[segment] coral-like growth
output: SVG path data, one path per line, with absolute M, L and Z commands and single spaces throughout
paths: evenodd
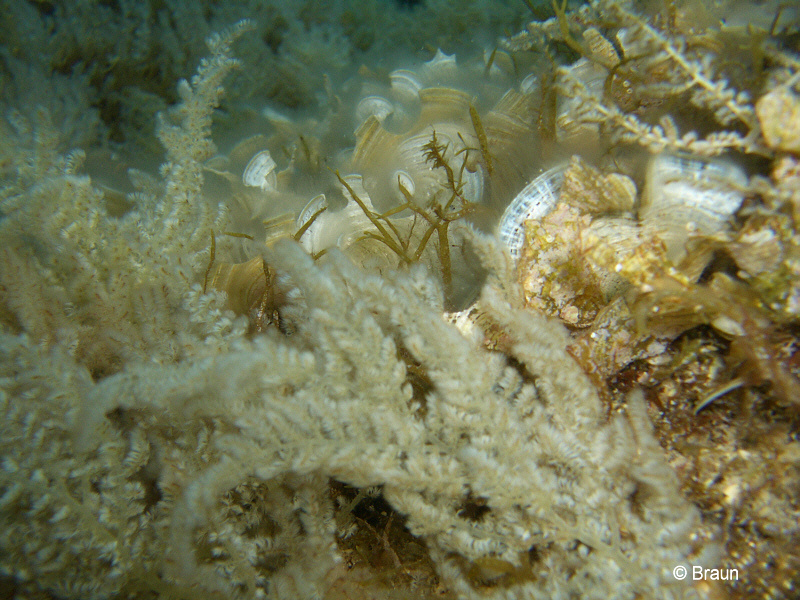
M 497 289 L 487 288 L 482 301 L 486 310 L 514 336 L 512 357 L 477 348 L 441 318 L 441 297 L 421 271 L 387 280 L 361 273 L 340 257 L 320 269 L 294 245 L 279 248 L 269 261 L 290 277 L 302 302 L 290 307 L 297 329 L 289 339 L 274 335 L 237 343 L 229 352 L 170 366 L 136 365 L 94 384 L 68 356 L 54 355 L 70 385 L 20 380 L 5 390 L 7 399 L 25 396 L 41 417 L 23 433 L 17 431 L 21 406 L 7 402 L 8 441 L 4 512 L 8 524 L 19 523 L 22 539 L 50 540 L 57 527 L 85 530 L 97 569 L 108 563 L 116 577 L 103 580 L 105 593 L 152 587 L 158 564 L 171 585 L 252 594 L 260 589 L 278 598 L 321 595 L 337 572 L 336 530 L 325 485 L 329 477 L 360 487 L 382 485 L 383 497 L 406 518 L 410 533 L 425 540 L 445 582 L 463 596 L 492 591 L 505 595 L 579 593 L 587 597 L 652 595 L 683 584 L 670 579 L 669 565 L 689 559 L 698 515 L 678 494 L 677 483 L 650 432 L 641 397 L 631 397 L 627 414 L 607 420 L 591 384 L 564 350 L 566 339 L 560 326 L 510 306 Z M 27 586 L 61 570 L 7 538 L 8 568 Z M 82 524 L 104 500 L 126 502 L 127 512 L 108 509 L 115 520 L 87 529 Z M 36 349 L 12 338 L 5 342 L 17 362 L 36 362 Z M 419 366 L 431 387 L 416 400 L 406 356 Z M 91 586 L 98 574 L 85 570 L 74 575 L 75 590 Z M 35 450 L 33 444 L 53 445 L 65 464 L 55 463 Z M 56 427 L 46 416 L 48 410 L 66 410 L 66 420 Z M 105 479 L 82 467 L 84 456 L 93 456 Z M 465 507 L 479 500 L 484 510 L 474 515 Z M 259 493 L 259 509 L 241 499 Z M 119 549 L 100 560 L 108 543 Z

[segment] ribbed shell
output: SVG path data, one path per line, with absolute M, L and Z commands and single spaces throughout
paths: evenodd
M 564 175 L 565 165 L 559 165 L 541 174 L 522 189 L 505 211 L 498 226 L 498 237 L 505 244 L 515 261 L 519 258 L 525 239 L 524 222 L 533 219 L 540 219 L 549 213 L 557 204 Z

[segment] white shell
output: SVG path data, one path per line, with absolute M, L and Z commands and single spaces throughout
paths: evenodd
M 397 166 L 402 166 L 402 170 L 406 172 L 415 189 L 415 202 L 423 206 L 427 205 L 431 197 L 445 185 L 446 178 L 442 169 L 432 169 L 426 157 L 425 147 L 430 143 L 432 134 L 431 130 L 401 140 L 397 147 L 394 159 Z M 438 140 L 442 145 L 452 147 L 453 143 L 451 138 L 438 128 L 436 134 Z M 450 159 L 450 152 L 446 156 Z
M 457 77 L 458 71 L 455 55 L 446 55 L 441 49 L 437 49 L 435 56 L 429 61 L 425 62 L 420 70 L 423 77 L 430 85 L 441 85 Z
M 696 229 L 707 234 L 722 230 L 727 227 L 730 218 L 741 206 L 748 181 L 743 169 L 731 163 L 662 153 L 652 158 L 648 167 L 646 188 L 640 210 L 641 221 L 657 224 L 667 229 Z
M 368 96 L 359 101 L 355 112 L 356 120 L 359 125 L 365 121 L 371 116 L 375 116 L 378 121 L 382 123 L 388 116 L 394 112 L 394 107 L 390 101 L 380 96 Z
M 608 71 L 597 63 L 582 58 L 571 65 L 558 68 L 558 83 L 570 91 L 565 95 L 559 94 L 556 119 L 558 141 L 565 142 L 587 143 L 596 141 L 599 129 L 599 125 L 595 123 L 587 123 L 575 120 L 574 115 L 580 114 L 587 96 L 601 102 L 604 94 Z
M 525 94 L 530 94 L 537 93 L 541 90 L 541 85 L 539 77 L 535 74 L 531 73 L 524 78 L 521 82 L 519 86 L 520 93 Z
M 347 189 L 342 186 L 342 192 L 347 201 L 347 205 L 340 210 L 333 212 L 327 209 L 319 215 L 300 238 L 300 242 L 307 252 L 315 254 L 327 249 L 337 246 L 343 249 L 366 231 L 374 229 L 372 223 L 358 204 L 351 196 Z M 327 201 L 323 193 L 314 198 L 306 205 L 297 221 L 299 229 L 317 212 L 324 207 L 328 207 Z M 369 211 L 373 209 L 371 201 L 363 186 L 361 177 L 357 175 L 348 175 L 343 178 Z
M 663 153 L 652 158 L 648 166 L 646 185 L 639 212 L 640 221 L 643 228 L 657 233 L 666 244 L 668 259 L 677 264 L 687 258 L 687 242 L 692 234 L 709 235 L 723 231 L 729 227 L 731 217 L 741 206 L 748 179 L 742 169 L 731 163 Z M 699 276 L 710 258 L 710 250 L 689 255 L 690 263 L 682 268 L 693 276 Z
M 299 241 L 305 250 L 311 254 L 317 253 L 327 247 L 329 240 L 325 238 L 324 233 L 325 226 L 328 219 L 327 210 L 318 215 L 316 219 L 303 234 Z M 319 194 L 310 200 L 301 212 L 297 220 L 297 226 L 298 230 L 306 224 L 312 217 L 316 213 L 324 208 L 327 209 L 328 205 L 325 194 Z
M 242 179 L 245 186 L 252 187 L 258 187 L 265 191 L 275 191 L 277 180 L 275 171 L 276 165 L 269 152 L 265 150 L 256 154 L 249 162 L 244 170 Z
M 314 214 L 323 209 L 328 209 L 328 203 L 325 194 L 319 194 L 310 200 L 302 210 L 297 220 L 297 228 L 300 229 Z
M 416 188 L 412 177 L 404 170 L 396 170 L 393 177 L 393 181 L 397 187 L 397 197 L 401 202 L 405 202 L 405 196 L 400 190 L 400 185 L 402 185 L 409 194 L 413 196 Z
M 292 120 L 290 118 L 276 110 L 270 107 L 266 107 L 262 110 L 262 114 L 270 123 L 284 125 L 288 126 L 292 124 Z
M 484 173 L 482 168 L 478 167 L 473 173 L 467 170 L 463 172 L 461 181 L 462 185 L 461 193 L 468 202 L 476 204 L 482 202 L 484 191 Z
M 413 71 L 402 69 L 391 72 L 389 77 L 392 92 L 400 102 L 404 102 L 411 101 L 419 98 L 419 92 L 422 88 L 422 85 Z
M 559 165 L 541 174 L 528 184 L 514 199 L 504 212 L 498 227 L 498 237 L 505 244 L 514 260 L 518 259 L 525 240 L 524 231 L 524 222 L 533 219 L 541 219 L 555 207 L 559 198 L 565 165 Z
M 515 71 L 513 61 L 508 53 L 495 48 L 494 50 L 485 49 L 483 55 L 485 68 L 491 63 L 488 73 L 490 77 L 501 78 L 514 75 Z
M 358 174 L 350 174 L 343 177 L 343 179 L 354 193 L 364 204 L 369 210 L 374 210 L 374 209 L 371 199 L 363 185 L 363 177 Z M 344 185 L 340 185 L 343 195 L 348 201 L 348 206 L 353 205 L 357 208 L 358 206 L 349 191 Z M 359 207 L 358 212 L 363 215 L 363 212 Z

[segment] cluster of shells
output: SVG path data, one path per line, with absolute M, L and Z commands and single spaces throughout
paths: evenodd
M 550 270 L 559 257 L 543 253 L 550 246 L 556 253 L 563 250 L 574 252 L 576 244 L 583 245 L 591 264 L 598 305 L 605 305 L 635 278 L 624 272 L 645 265 L 635 258 L 648 243 L 657 243 L 663 250 L 661 259 L 680 268 L 689 279 L 695 280 L 711 258 L 710 248 L 687 253 L 687 245 L 691 239 L 708 238 L 729 230 L 733 216 L 743 202 L 747 179 L 742 169 L 730 162 L 669 154 L 652 156 L 645 169 L 643 193 L 639 194 L 632 177 L 618 173 L 604 173 L 576 156 L 567 163 L 551 168 L 528 184 L 506 209 L 498 227 L 498 235 L 516 261 L 527 262 L 521 272 L 523 285 L 531 296 L 541 294 L 543 288 L 559 272 Z M 554 291 L 551 300 L 561 305 L 555 314 L 571 325 L 586 325 L 594 318 L 596 310 L 583 315 L 565 298 L 561 304 Z M 531 264 L 531 253 L 536 250 L 538 262 Z M 578 237 L 569 240 L 571 228 Z M 567 295 L 566 286 L 560 290 Z
M 449 240 L 455 240 L 457 229 L 468 221 L 487 231 L 496 224 L 504 207 L 529 178 L 538 160 L 536 136 L 537 96 L 523 85 L 509 89 L 510 67 L 507 56 L 487 56 L 485 63 L 462 68 L 455 59 L 440 52 L 417 70 L 395 70 L 386 77 L 368 80 L 350 116 L 356 145 L 330 158 L 331 169 L 320 168 L 320 189 L 295 212 L 269 212 L 273 207 L 297 204 L 297 174 L 310 160 L 307 146 L 284 161 L 265 147 L 267 139 L 260 135 L 239 145 L 228 158 L 207 167 L 239 187 L 247 213 L 263 217 L 265 244 L 293 235 L 312 256 L 321 256 L 336 247 L 362 267 L 381 269 L 412 260 L 428 264 L 434 274 L 440 270 L 440 239 L 431 234 L 431 221 L 449 221 Z M 458 241 L 448 241 L 455 287 L 471 288 L 474 295 L 475 266 L 467 264 Z M 215 265 L 209 282 L 233 296 L 242 292 L 230 289 L 231 270 L 258 275 L 253 263 Z M 286 125 L 279 115 L 269 112 L 268 117 L 277 128 Z M 240 183 L 235 180 L 235 164 L 244 164 Z M 252 292 L 249 300 L 235 302 L 237 310 L 255 299 Z M 405 257 L 385 239 L 408 251 Z M 251 154 L 245 165 L 241 157 L 248 150 Z M 312 136 L 306 136 L 303 143 L 309 145 Z
M 381 237 L 390 234 L 405 248 L 423 248 L 428 232 L 418 212 L 407 209 L 409 201 L 423 210 L 442 210 L 455 189 L 459 201 L 448 210 L 462 211 L 479 227 L 494 229 L 514 260 L 523 263 L 522 282 L 530 298 L 550 295 L 551 306 L 539 306 L 572 325 L 587 326 L 601 305 L 609 302 L 636 279 L 627 272 L 648 266 L 638 261 L 643 247 L 655 241 L 666 249 L 661 257 L 682 268 L 689 278 L 696 280 L 712 255 L 710 247 L 687 254 L 689 240 L 725 233 L 743 200 L 748 177 L 732 162 L 664 152 L 625 174 L 600 170 L 578 157 L 554 165 L 542 156 L 539 129 L 543 93 L 537 77 L 530 76 L 508 89 L 509 73 L 503 71 L 503 56 L 493 56 L 477 69 L 464 68 L 440 51 L 418 70 L 396 70 L 383 80 L 366 83 L 351 115 L 356 146 L 336 158 L 339 169 L 333 185 L 315 194 L 294 213 L 272 215 L 265 223 L 265 243 L 292 235 L 315 257 L 336 247 L 363 268 L 396 267 L 404 258 Z M 557 237 L 576 225 L 581 231 L 582 243 L 601 249 L 592 254 L 592 308 L 581 307 L 564 287 L 552 292 L 557 269 L 548 270 L 556 260 L 541 251 L 549 242 L 536 239 L 530 224 L 546 219 Z M 302 158 L 311 163 L 309 149 L 280 168 L 269 150 L 253 146 L 265 140 L 258 138 L 241 146 L 252 154 L 242 170 L 241 183 L 255 205 L 280 206 L 290 194 L 297 194 L 292 178 Z M 263 295 L 269 273 L 261 258 L 244 263 L 215 265 L 210 281 L 214 287 L 227 291 L 236 312 L 264 311 Z M 477 290 L 474 268 L 454 241 L 452 271 L 466 290 L 455 305 L 464 306 Z M 559 140 L 582 139 L 597 132 L 575 131 L 571 119 L 575 103 L 568 99 L 558 105 L 556 118 Z M 570 77 L 582 77 L 588 86 L 597 85 L 599 65 L 581 60 L 572 67 Z M 429 265 L 437 273 L 436 239 L 414 258 Z M 450 171 L 431 163 L 430 142 L 436 142 Z M 278 126 L 285 124 L 273 113 L 269 117 Z M 595 39 L 598 54 L 606 46 Z M 463 314 L 452 318 L 463 323 Z M 633 180 L 640 181 L 641 194 Z

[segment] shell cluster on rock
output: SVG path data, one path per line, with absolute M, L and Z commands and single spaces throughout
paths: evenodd
M 639 202 L 638 216 L 641 226 L 663 237 L 675 255 L 681 250 L 689 235 L 694 232 L 708 235 L 728 228 L 733 214 L 741 207 L 748 178 L 742 169 L 730 162 L 665 153 L 651 157 L 646 171 L 645 190 Z M 541 174 L 522 189 L 505 211 L 497 229 L 498 236 L 515 259 L 519 257 L 520 250 L 524 242 L 524 222 L 533 219 L 541 219 L 555 207 L 561 195 L 567 164 L 562 164 Z M 620 213 L 633 210 L 636 192 L 635 186 L 629 177 L 613 173 L 603 178 L 601 189 L 606 189 L 592 200 L 581 198 L 580 192 L 571 191 L 571 195 L 579 197 L 583 211 L 598 214 L 606 212 Z M 585 170 L 578 176 L 583 187 L 598 189 L 596 176 Z
M 446 150 L 444 158 L 456 172 L 466 201 L 497 206 L 505 204 L 524 178 L 523 173 L 531 168 L 521 163 L 520 157 L 529 162 L 535 154 L 535 96 L 514 90 L 494 91 L 499 97 L 492 109 L 481 115 L 476 105 L 477 99 L 458 81 L 465 75 L 457 69 L 455 59 L 440 52 L 417 72 L 402 69 L 389 74 L 390 83 L 384 96 L 373 94 L 361 100 L 356 109 L 356 145 L 348 169 L 363 175 L 366 190 L 379 210 L 386 210 L 404 200 L 401 184 L 421 207 L 430 203 L 436 193 L 447 186 L 446 172 L 432 168 L 425 149 L 434 134 Z
M 539 159 L 537 141 L 538 89 L 534 84 L 509 90 L 511 60 L 495 53 L 482 65 L 462 67 L 454 57 L 441 52 L 417 69 L 397 69 L 384 78 L 367 79 L 352 115 L 355 143 L 348 155 L 335 155 L 338 182 L 320 168 L 319 188 L 298 212 L 293 227 L 287 228 L 283 212 L 264 221 L 267 240 L 294 235 L 312 256 L 320 256 L 334 247 L 344 251 L 361 265 L 392 266 L 403 260 L 419 260 L 433 266 L 442 259 L 440 235 L 448 230 L 441 223 L 466 219 L 487 230 L 534 170 Z M 264 207 L 287 201 L 296 205 L 298 174 L 303 168 L 307 174 L 314 140 L 312 135 L 299 136 L 302 148 L 294 146 L 288 160 L 277 155 L 275 144 L 253 148 L 255 137 L 240 144 L 233 153 L 252 147 L 239 181 L 239 195 L 251 219 L 273 214 Z M 244 161 L 230 159 L 207 167 L 233 181 L 229 169 Z M 376 222 L 380 221 L 407 251 L 403 257 L 388 243 Z M 456 264 L 464 259 L 456 246 L 447 251 L 453 262 L 445 268 L 453 273 L 469 271 Z M 269 119 L 278 131 L 289 127 L 286 121 L 270 114 Z
M 637 176 L 643 183 L 640 195 L 630 175 L 596 168 L 575 158 L 530 177 L 549 162 L 541 154 L 539 127 L 543 112 L 543 84 L 538 76 L 528 76 L 514 89 L 488 75 L 504 69 L 493 63 L 484 71 L 461 67 L 454 57 L 438 52 L 434 58 L 417 69 L 397 69 L 383 79 L 367 79 L 351 116 L 356 144 L 346 156 L 338 155 L 339 181 L 323 186 L 293 217 L 278 216 L 267 221 L 267 240 L 294 235 L 311 255 L 321 256 L 334 247 L 344 251 L 360 265 L 380 268 L 397 265 L 411 255 L 435 268 L 437 240 L 425 246 L 433 231 L 420 216 L 425 209 L 443 219 L 447 213 L 468 215 L 482 226 L 495 221 L 494 231 L 517 262 L 526 244 L 526 222 L 542 220 L 563 200 L 575 203 L 577 212 L 591 215 L 588 231 L 593 241 L 618 248 L 621 256 L 631 253 L 650 236 L 667 245 L 669 260 L 680 261 L 688 240 L 695 235 L 711 235 L 725 230 L 742 203 L 747 180 L 743 170 L 730 162 L 666 152 L 653 156 Z M 240 185 L 270 202 L 287 194 L 285 182 L 297 171 L 298 150 L 281 170 L 269 150 L 256 148 L 243 170 Z M 606 72 L 620 61 L 617 51 L 595 30 L 583 35 L 595 61 L 579 60 L 569 69 L 594 95 L 602 95 Z M 596 140 L 598 127 L 573 126 L 571 119 L 579 99 L 566 97 L 554 107 L 559 140 L 571 147 L 585 137 Z M 398 252 L 386 239 L 381 222 L 403 248 L 426 247 L 419 254 Z M 601 286 L 608 291 L 618 289 L 620 278 L 612 272 Z M 708 256 L 697 259 L 695 271 L 701 270 Z M 305 162 L 311 160 L 310 149 L 303 149 Z M 272 118 L 281 127 L 289 126 Z

